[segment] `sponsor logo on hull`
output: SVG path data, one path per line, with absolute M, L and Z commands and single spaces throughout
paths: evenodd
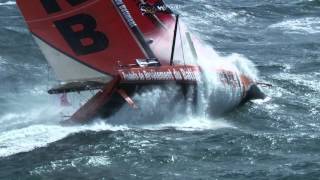
M 166 66 L 168 67 L 146 68 L 139 68 L 123 69 L 119 70 L 119 74 L 122 80 L 126 82 L 148 81 L 179 81 L 192 82 L 196 82 L 201 80 L 201 72 L 199 68 L 198 67 L 186 66 Z

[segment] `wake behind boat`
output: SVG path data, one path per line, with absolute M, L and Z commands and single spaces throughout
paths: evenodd
M 179 20 L 179 16 L 173 13 L 162 0 L 70 0 L 61 1 L 53 0 L 16 0 L 22 12 L 32 34 L 55 73 L 57 78 L 61 83 L 48 91 L 51 95 L 94 90 L 100 90 L 72 115 L 69 120 L 76 122 L 84 123 L 102 114 L 110 115 L 114 113 L 116 104 L 120 107 L 126 104 L 139 111 L 139 105 L 130 97 L 142 87 L 154 85 L 165 86 L 175 84 L 186 90 L 182 93 L 186 96 L 190 95 L 189 91 L 198 92 L 201 86 L 206 86 L 213 82 L 207 79 L 214 79 L 215 93 L 205 93 L 213 105 L 208 107 L 213 109 L 219 114 L 230 110 L 251 99 L 264 97 L 254 80 L 235 66 L 200 66 L 204 49 L 200 42 L 190 34 L 184 24 Z

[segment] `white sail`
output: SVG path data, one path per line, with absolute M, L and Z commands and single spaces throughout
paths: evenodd
M 106 83 L 110 81 L 112 77 L 99 72 L 78 62 L 77 61 L 53 48 L 43 41 L 35 36 L 33 36 L 35 40 L 39 46 L 47 60 L 50 65 L 53 69 L 55 73 L 57 79 L 64 82 L 79 82 L 98 80 Z

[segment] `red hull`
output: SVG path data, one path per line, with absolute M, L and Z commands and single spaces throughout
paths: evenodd
M 202 86 L 204 85 L 200 82 L 204 82 L 204 74 L 199 66 L 186 66 L 180 65 L 178 66 L 145 67 L 144 68 L 138 67 L 134 67 L 126 68 L 122 67 L 117 70 L 119 75 L 115 77 L 113 81 L 105 86 L 105 88 L 91 99 L 72 116 L 71 121 L 83 123 L 88 121 L 99 115 L 99 111 L 103 109 L 110 109 L 109 114 L 114 113 L 114 103 L 108 103 L 112 98 L 113 96 L 117 95 L 119 100 L 119 95 L 116 90 L 121 87 L 121 92 L 127 91 L 130 96 L 136 92 L 133 87 L 153 85 L 159 85 L 164 86 L 170 84 L 198 86 L 199 84 Z M 223 70 L 213 70 L 213 73 L 218 74 L 222 86 L 219 96 L 229 96 L 233 98 L 232 102 L 224 110 L 221 106 L 221 112 L 226 111 L 237 106 L 246 99 L 250 87 L 254 85 L 254 82 L 245 76 L 239 75 L 234 72 Z M 217 101 L 224 101 L 219 97 L 209 97 L 217 100 L 214 102 L 219 104 Z M 126 101 L 122 98 L 120 106 L 124 105 Z M 132 106 L 131 99 L 130 100 L 128 106 Z M 129 98 L 128 96 L 123 98 Z M 137 109 L 138 112 L 140 109 Z

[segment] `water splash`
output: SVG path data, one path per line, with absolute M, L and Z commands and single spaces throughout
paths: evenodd
M 223 56 L 218 54 L 213 48 L 206 44 L 194 38 L 195 46 L 197 51 L 198 57 L 197 61 L 199 65 L 202 69 L 204 73 L 204 80 L 200 83 L 199 90 L 199 97 L 201 97 L 202 111 L 207 111 L 209 108 L 209 112 L 213 107 L 216 114 L 223 113 L 232 109 L 236 106 L 239 105 L 242 99 L 242 87 L 233 87 L 231 84 L 227 85 L 222 82 L 220 78 L 221 72 L 231 72 L 235 76 L 239 76 L 244 75 L 255 81 L 258 79 L 258 71 L 253 63 L 248 59 L 242 55 L 234 53 L 228 56 Z

